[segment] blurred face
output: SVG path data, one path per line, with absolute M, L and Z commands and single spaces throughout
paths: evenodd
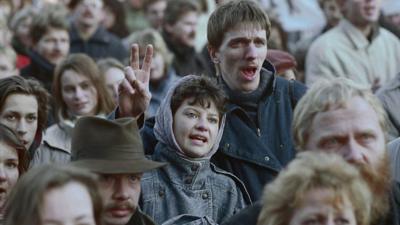
M 337 5 L 335 0 L 330 0 L 322 2 L 323 5 L 322 6 L 323 11 L 327 19 L 329 25 L 334 26 L 338 23 L 342 16 L 339 8 Z
M 172 25 L 170 24 L 166 24 L 165 27 L 166 30 L 176 42 L 183 45 L 183 46 L 190 47 L 194 47 L 194 45 L 196 34 L 197 23 L 198 17 L 198 13 L 194 11 L 190 11 L 192 12 L 186 12 L 188 13 L 182 15 L 176 23 Z
M 147 10 L 146 11 L 146 17 L 149 22 L 154 29 L 161 29 L 162 24 L 163 22 L 164 12 L 165 10 L 167 5 L 167 1 L 163 0 L 160 0 L 148 6 Z
M 16 149 L 15 149 L 3 142 L 0 142 L 0 211 L 2 211 L 9 194 L 12 190 L 17 181 L 19 176 L 18 165 L 19 164 L 18 155 Z
M 150 76 L 150 82 L 156 82 L 161 80 L 165 75 L 165 62 L 161 54 L 156 53 L 153 55 L 153 59 L 151 67 Z
M 351 203 L 347 197 L 343 198 L 341 203 L 338 203 L 336 199 L 332 190 L 324 189 L 317 189 L 315 190 L 311 190 L 306 193 L 303 200 L 301 202 L 299 207 L 295 209 L 292 217 L 290 221 L 289 225 L 344 225 L 342 224 L 351 225 L 357 225 L 354 209 Z
M 1 110 L 0 119 L 0 123 L 1 123 L 14 130 L 24 145 L 26 149 L 29 149 L 33 142 L 37 131 L 38 125 L 38 103 L 36 97 L 32 95 L 16 94 L 12 94 L 7 97 Z
M 78 26 L 87 27 L 97 27 L 103 19 L 103 2 L 100 0 L 82 0 L 80 4 L 77 6 L 75 11 L 76 13 L 76 21 L 78 25 Z
M 32 17 L 27 17 L 23 20 L 22 20 L 16 28 L 15 34 L 18 38 L 24 45 L 28 47 L 31 45 L 31 41 L 29 33 L 29 31 L 32 21 Z
M 108 29 L 112 27 L 114 24 L 116 19 L 114 14 L 112 10 L 108 7 L 104 7 L 103 10 L 103 18 L 102 23 L 104 27 Z
M 173 125 L 173 130 L 177 143 L 186 155 L 192 158 L 199 158 L 204 156 L 210 152 L 216 140 L 219 128 L 219 113 L 213 101 L 209 100 L 210 104 L 209 108 L 205 108 L 200 105 L 190 105 L 194 98 L 189 98 L 184 101 L 174 114 Z
M 105 210 L 103 214 L 105 225 L 126 225 L 131 217 L 135 212 L 137 208 L 141 189 L 140 182 L 142 175 L 141 173 L 139 174 L 102 174 L 100 181 L 100 192 L 102 197 Z
M 50 28 L 46 34 L 35 44 L 34 49 L 43 57 L 48 61 L 54 65 L 58 64 L 68 55 L 70 46 L 69 39 L 69 35 L 67 30 L 65 30 Z
M 254 25 L 248 24 L 239 24 L 225 33 L 221 46 L 217 49 L 211 46 L 209 50 L 212 59 L 217 65 L 224 80 L 231 90 L 243 92 L 251 92 L 257 89 L 260 81 L 260 72 L 267 53 L 267 48 L 266 31 Z
M 81 184 L 77 182 L 72 181 L 60 187 L 53 188 L 47 191 L 44 196 L 42 209 L 41 210 L 41 225 L 53 225 L 57 224 L 62 225 L 83 225 L 81 224 L 90 225 L 95 225 L 95 222 L 91 197 L 86 187 Z
M 15 63 L 13 63 L 13 61 L 5 55 L 1 55 L 0 53 L 0 79 L 8 77 L 14 75 L 18 75 L 18 71 L 16 68 Z
M 69 113 L 76 116 L 86 116 L 95 115 L 97 107 L 98 101 L 98 96 L 97 91 L 91 81 L 87 77 L 80 74 L 72 70 L 67 70 L 62 74 L 61 81 L 61 88 L 62 98 L 67 107 Z
M 118 102 L 118 89 L 119 85 L 123 80 L 125 76 L 123 71 L 118 68 L 111 68 L 107 70 L 105 74 L 105 79 L 106 85 L 111 95 L 116 103 Z
M 345 17 L 352 23 L 356 26 L 359 27 L 364 27 L 376 22 L 378 19 L 380 14 L 381 2 L 383 0 L 342 0 L 341 6 Z

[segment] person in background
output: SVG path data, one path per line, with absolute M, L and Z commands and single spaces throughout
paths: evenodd
M 48 91 L 50 94 L 51 92 L 55 67 L 63 60 L 67 57 L 70 47 L 69 41 L 68 26 L 64 12 L 51 7 L 34 16 L 29 33 L 32 41 L 32 48 L 29 54 L 31 63 L 27 66 L 21 69 L 21 75 L 24 77 L 32 77 L 40 81 Z
M 42 138 L 42 132 L 45 130 L 47 122 L 50 96 L 46 90 L 38 81 L 31 79 L 25 79 L 20 76 L 12 76 L 0 80 L 0 123 L 10 127 L 15 132 L 22 143 L 29 152 L 31 158 L 34 154 L 36 150 L 40 145 Z
M 184 0 L 169 0 L 165 11 L 163 27 L 161 34 L 168 48 L 174 55 L 172 66 L 176 72 L 177 75 L 182 76 L 193 74 L 200 75 L 206 73 L 205 69 L 207 68 L 205 59 L 204 59 L 195 51 L 195 45 L 197 26 L 197 21 L 199 14 L 199 8 L 196 2 Z
M 106 30 L 101 24 L 104 17 L 103 12 L 103 8 L 104 4 L 102 0 L 79 0 L 74 9 L 74 14 L 69 32 L 71 38 L 70 43 L 71 46 L 70 53 L 84 53 L 96 60 L 98 59 L 110 57 L 115 58 L 122 62 L 127 58 L 127 51 L 123 46 L 120 38 Z
M 373 203 L 372 198 L 373 193 L 357 169 L 348 163 L 341 157 L 335 154 L 308 152 L 298 154 L 285 170 L 281 171 L 277 178 L 265 187 L 263 199 L 263 206 L 256 225 L 302 225 L 306 224 L 333 225 L 369 225 L 371 208 Z
M 288 80 L 296 80 L 296 69 L 297 63 L 295 59 L 292 55 L 287 52 L 279 50 L 270 49 L 267 53 L 266 59 L 272 63 L 276 70 L 276 74 Z
M 152 28 L 158 31 L 161 31 L 164 20 L 164 16 L 165 10 L 167 6 L 167 0 L 144 0 L 143 4 L 143 8 L 144 14 L 147 20 Z
M 0 224 L 2 220 L 3 221 L 6 205 L 8 201 L 10 194 L 14 187 L 17 182 L 18 178 L 24 174 L 27 171 L 29 163 L 29 155 L 27 150 L 13 130 L 2 124 L 0 124 L 0 168 L 1 172 L 0 177 L 0 185 L 2 189 L 2 193 L 0 196 Z
M 396 74 L 400 72 L 400 65 L 398 62 L 400 58 L 400 39 L 377 24 L 381 8 L 382 0 L 335 0 L 343 16 L 338 25 L 316 39 L 311 45 L 306 58 L 306 66 L 305 83 L 309 86 L 319 79 L 323 78 L 346 77 L 370 88 L 375 91 L 381 86 L 393 79 Z
M 144 47 L 150 44 L 153 46 L 153 58 L 150 70 L 149 90 L 150 90 L 152 96 L 151 97 L 150 104 L 146 112 L 146 116 L 147 118 L 155 116 L 156 112 L 170 87 L 178 78 L 172 65 L 173 55 L 169 52 L 163 39 L 157 31 L 153 29 L 146 29 L 146 30 L 139 32 L 134 33 L 129 39 L 129 43 L 136 43 L 140 46 L 139 50 L 143 55 L 145 51 Z
M 103 26 L 111 33 L 122 39 L 128 36 L 129 32 L 127 27 L 125 23 L 126 20 L 125 15 L 125 11 L 123 2 L 114 0 L 103 0 L 104 4 L 103 11 L 104 17 L 102 23 Z
M 7 47 L 0 46 L 0 79 L 15 75 L 19 75 L 19 71 L 16 66 L 17 62 L 17 55 L 13 48 L 9 46 Z
M 83 224 L 88 225 L 102 225 L 102 209 L 103 211 L 102 201 L 98 185 L 98 179 L 94 174 L 72 167 L 65 167 L 53 165 L 48 165 L 41 167 L 32 169 L 23 176 L 15 187 L 11 194 L 7 205 L 5 223 L 7 225 L 33 225 L 64 224 L 79 225 Z
M 110 95 L 114 100 L 114 107 L 117 105 L 118 101 L 118 90 L 119 86 L 122 82 L 125 77 L 124 72 L 124 67 L 118 60 L 111 58 L 106 58 L 98 61 L 97 64 L 100 72 L 106 85 Z
M 30 34 L 30 28 L 32 24 L 32 21 L 36 13 L 33 7 L 28 6 L 16 12 L 13 16 L 10 22 L 10 28 L 14 31 L 12 39 L 12 46 L 17 53 L 18 54 L 17 67 L 20 69 L 30 64 L 30 59 L 28 53 L 30 48 L 32 44 L 32 40 Z
M 31 166 L 36 166 L 49 163 L 59 163 L 57 164 L 67 163 L 70 161 L 72 130 L 78 118 L 84 116 L 94 116 L 105 117 L 113 108 L 113 101 L 107 90 L 105 83 L 101 75 L 95 62 L 88 56 L 84 54 L 72 54 L 63 61 L 56 68 L 53 86 L 53 94 L 55 102 L 55 110 L 57 123 L 46 129 L 43 139 L 43 145 L 36 152 L 31 162 Z

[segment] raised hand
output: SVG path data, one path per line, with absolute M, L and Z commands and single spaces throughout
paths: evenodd
M 141 68 L 140 69 L 139 54 L 139 47 L 137 44 L 133 44 L 131 48 L 130 65 L 125 68 L 125 78 L 119 87 L 119 109 L 120 117 L 128 117 L 128 116 L 137 118 L 143 113 L 145 112 L 149 105 L 151 97 L 151 92 L 150 94 L 149 88 L 150 70 L 152 61 L 153 49 L 152 45 L 147 45 L 145 54 Z

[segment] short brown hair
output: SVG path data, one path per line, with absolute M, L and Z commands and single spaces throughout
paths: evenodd
M 45 88 L 36 80 L 32 78 L 26 79 L 20 76 L 12 76 L 0 80 L 0 111 L 2 111 L 5 102 L 8 96 L 14 94 L 20 94 L 31 95 L 35 97 L 38 103 L 38 128 L 35 134 L 40 134 L 46 128 L 47 124 L 47 120 L 49 108 L 49 104 L 50 98 L 49 94 Z
M 203 76 L 194 76 L 194 78 L 181 83 L 176 88 L 171 98 L 171 107 L 172 115 L 174 115 L 177 110 L 186 99 L 190 98 L 194 98 L 193 102 L 190 102 L 191 105 L 199 104 L 203 107 L 209 108 L 210 104 L 209 100 L 213 101 L 220 115 L 218 116 L 221 118 L 225 110 L 225 106 L 227 99 L 225 93 L 222 88 L 218 86 L 216 81 L 211 78 Z
M 97 224 L 101 224 L 101 214 L 103 207 L 101 197 L 99 193 L 98 183 L 96 175 L 84 170 L 78 169 L 73 167 L 50 165 L 35 168 L 27 172 L 18 182 L 10 194 L 6 208 L 6 216 L 4 224 L 11 225 L 23 225 L 40 224 L 41 220 L 40 216 L 45 195 L 49 190 L 62 187 L 71 182 L 76 182 L 83 185 L 87 190 L 90 195 L 93 207 L 94 217 Z M 25 216 L 20 216 L 22 211 Z
M 0 124 L 0 142 L 3 142 L 16 150 L 18 157 L 18 166 L 19 176 L 20 176 L 28 170 L 29 162 L 29 155 L 27 150 L 23 144 L 21 142 L 18 137 L 13 130 L 2 124 Z
M 250 0 L 240 0 L 236 1 L 230 1 L 218 7 L 211 15 L 208 21 L 207 34 L 208 44 L 212 47 L 218 49 L 222 43 L 224 39 L 224 34 L 229 30 L 240 24 L 244 23 L 248 23 L 259 26 L 261 29 L 265 29 L 266 33 L 266 38 L 267 40 L 270 34 L 270 29 L 271 25 L 268 16 L 257 2 Z
M 114 104 L 112 99 L 107 90 L 104 79 L 101 75 L 97 65 L 92 58 L 85 54 L 81 53 L 77 53 L 75 54 L 71 54 L 56 67 L 54 76 L 53 85 L 53 93 L 55 100 L 55 111 L 57 114 L 57 119 L 60 120 L 59 115 L 61 115 L 64 119 L 69 118 L 67 111 L 67 107 L 62 97 L 62 88 L 61 79 L 64 72 L 68 70 L 72 70 L 78 73 L 83 76 L 87 77 L 97 91 L 97 98 L 98 102 L 95 114 L 103 113 L 107 113 L 111 112 Z
M 332 191 L 334 200 L 338 200 L 331 203 L 342 205 L 345 197 L 352 203 L 357 225 L 368 225 L 370 221 L 370 217 L 371 207 L 373 203 L 371 190 L 356 167 L 348 163 L 340 156 L 334 153 L 312 152 L 300 152 L 295 159 L 291 162 L 285 170 L 281 171 L 276 179 L 265 187 L 262 202 L 263 206 L 258 219 L 257 225 L 288 225 L 295 211 L 301 204 L 306 194 L 311 191 L 318 189 Z
M 32 24 L 29 32 L 32 39 L 32 43 L 35 44 L 39 42 L 40 40 L 51 28 L 56 29 L 68 31 L 69 28 L 66 16 L 66 13 L 55 6 L 52 7 L 45 10 L 45 11 L 33 16 Z
M 199 11 L 198 6 L 196 3 L 191 0 L 168 0 L 167 6 L 165 10 L 164 19 L 164 23 L 166 24 L 173 25 L 184 15 L 189 12 L 193 12 L 193 11 L 197 12 Z

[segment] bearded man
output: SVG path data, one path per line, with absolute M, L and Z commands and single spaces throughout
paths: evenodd
M 374 203 L 372 207 L 372 225 L 388 224 L 392 225 L 400 224 L 399 193 L 399 183 L 391 180 L 390 166 L 386 144 L 387 119 L 385 112 L 378 99 L 368 90 L 359 86 L 349 79 L 343 78 L 325 80 L 315 84 L 300 101 L 294 113 L 293 126 L 293 134 L 298 151 L 321 151 L 338 153 L 350 163 L 357 165 L 374 194 Z
M 313 85 L 297 104 L 294 112 L 293 123 L 293 135 L 297 151 L 316 151 L 333 152 L 340 155 L 350 163 L 355 164 L 358 168 L 374 194 L 371 217 L 372 225 L 400 225 L 400 210 L 399 206 L 400 186 L 398 182 L 391 179 L 390 166 L 386 144 L 385 132 L 387 131 L 387 121 L 385 112 L 379 101 L 369 89 L 359 86 L 347 78 L 336 78 L 331 80 L 321 80 Z M 262 204 L 258 202 L 232 217 L 222 225 L 231 225 L 240 224 L 240 221 L 247 221 L 247 224 L 256 224 Z

